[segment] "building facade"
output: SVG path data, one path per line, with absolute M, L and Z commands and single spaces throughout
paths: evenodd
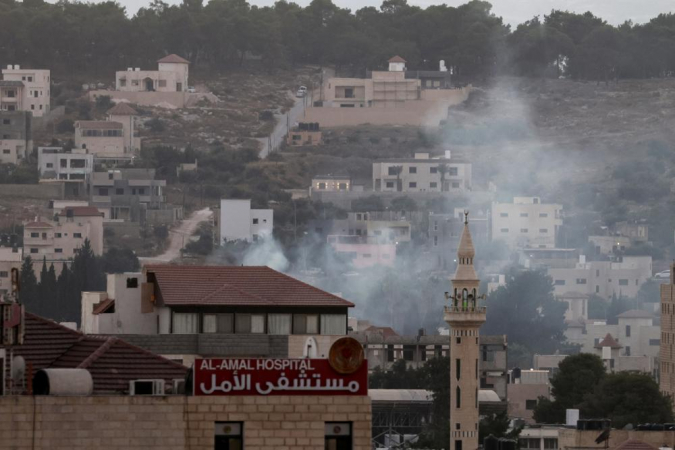
M 125 71 L 120 71 L 116 72 L 116 91 L 139 92 L 188 92 L 189 61 L 177 55 L 172 54 L 158 60 L 158 70 L 152 71 L 140 70 L 140 68 L 129 68 Z
M 7 68 L 2 70 L 3 77 L 3 81 L 0 81 L 0 109 L 6 111 L 23 111 L 30 112 L 35 117 L 41 117 L 50 111 L 50 107 L 51 83 L 49 70 L 21 69 L 19 65 L 8 65 Z
M 373 163 L 373 190 L 383 192 L 457 192 L 471 189 L 472 185 L 471 176 L 471 163 L 459 158 L 451 158 L 450 152 L 446 152 L 443 158 L 430 158 L 429 153 L 416 153 L 414 158 L 402 159 L 389 159 Z
M 351 179 L 348 175 L 343 176 L 327 174 L 328 175 L 318 175 L 313 178 L 309 191 L 310 197 L 313 191 L 323 192 L 326 191 L 350 191 L 352 186 Z
M 464 219 L 463 209 L 456 208 L 454 214 L 437 214 L 430 211 L 429 216 L 428 232 L 429 240 L 429 248 L 433 256 L 436 269 L 451 270 L 456 266 L 456 255 L 464 226 Z M 471 221 L 469 225 L 473 241 L 479 246 L 486 244 L 489 240 L 489 219 L 485 213 L 479 212 Z
M 458 263 L 456 272 L 452 280 L 452 293 L 446 295 L 452 303 L 444 309 L 444 319 L 450 327 L 450 401 L 450 450 L 475 450 L 479 448 L 478 433 L 479 411 L 478 407 L 480 346 L 479 341 L 479 329 L 486 319 L 486 308 L 478 306 L 478 292 L 480 281 L 476 275 L 473 263 L 475 252 L 468 224 L 468 212 L 457 255 Z
M 384 237 L 357 235 L 327 235 L 327 241 L 336 253 L 339 255 L 355 269 L 361 269 L 379 266 L 393 267 L 395 262 L 396 254 L 396 243 Z
M 89 184 L 89 191 L 92 205 L 102 211 L 106 220 L 113 220 L 137 222 L 145 219 L 145 210 L 159 210 L 167 207 L 164 194 L 165 180 L 155 180 L 155 169 L 135 169 L 118 169 L 92 173 Z
M 141 150 L 140 138 L 136 136 L 136 117 L 138 116 L 138 112 L 130 106 L 125 103 L 120 102 L 114 107 L 107 111 L 108 121 L 122 124 L 122 127 L 124 139 L 124 153 L 133 153 Z
M 11 291 L 11 273 L 12 269 L 20 269 L 22 264 L 23 256 L 23 249 L 16 247 L 0 247 L 0 297 L 7 294 Z
M 251 242 L 271 235 L 273 230 L 273 209 L 251 209 L 251 200 L 221 199 L 218 225 L 219 233 L 219 243 L 241 240 Z
M 513 203 L 493 203 L 491 216 L 492 224 L 492 240 L 502 240 L 512 249 L 523 248 L 556 248 L 556 238 L 559 228 L 562 224 L 562 205 L 554 204 L 543 204 L 538 197 L 515 197 Z
M 75 148 L 90 154 L 98 156 L 112 156 L 123 155 L 125 152 L 125 139 L 123 126 L 121 123 L 108 121 L 77 121 L 75 124 Z
M 60 147 L 38 147 L 38 167 L 41 178 L 48 179 L 71 180 L 80 180 L 87 183 L 94 168 L 94 156 L 77 150 L 70 152 L 66 152 Z
M 675 355 L 674 351 L 675 343 L 675 264 L 671 265 L 670 276 L 670 283 L 660 285 L 661 305 L 660 342 L 659 363 L 660 361 L 660 388 L 661 392 L 671 397 L 675 397 Z
M 30 113 L 21 111 L 4 111 L 0 110 L 0 163 L 5 164 L 18 164 L 31 152 L 33 147 L 32 138 L 32 118 Z

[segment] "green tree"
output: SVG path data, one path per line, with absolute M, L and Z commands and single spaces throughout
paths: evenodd
M 673 416 L 671 399 L 660 392 L 658 384 L 649 375 L 623 372 L 606 375 L 596 386 L 594 390 L 585 397 L 585 401 L 581 405 L 581 410 L 586 418 L 606 417 L 612 420 L 612 425 L 617 428 L 622 428 L 628 424 L 636 425 L 642 423 L 668 423 L 673 421 Z
M 597 355 L 583 353 L 569 356 L 559 364 L 559 371 L 551 379 L 551 394 L 555 400 L 552 401 L 541 397 L 534 411 L 534 418 L 537 423 L 564 423 L 566 409 L 579 408 L 587 395 L 593 392 L 595 388 L 605 377 L 605 370 L 602 360 Z
M 140 263 L 137 256 L 132 250 L 127 248 L 121 249 L 113 247 L 103 254 L 100 261 L 102 271 L 107 274 L 112 274 L 128 272 L 137 272 L 140 268 Z
M 27 309 L 32 312 L 35 307 L 38 300 L 38 282 L 33 267 L 33 259 L 28 255 L 23 261 L 20 271 L 20 301 L 25 304 Z
M 487 436 L 491 435 L 497 438 L 517 439 L 523 427 L 517 427 L 511 430 L 510 429 L 510 420 L 506 411 L 501 412 L 488 415 L 481 420 L 479 424 L 479 443 L 482 443 Z

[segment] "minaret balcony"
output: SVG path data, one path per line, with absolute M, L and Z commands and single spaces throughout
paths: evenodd
M 473 306 L 469 305 L 467 306 L 459 305 L 457 306 L 445 306 L 444 311 L 444 320 L 449 323 L 455 322 L 469 324 L 474 323 L 480 326 L 486 319 L 487 307 L 483 306 Z

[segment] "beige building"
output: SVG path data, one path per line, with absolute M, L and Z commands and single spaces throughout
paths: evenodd
M 478 399 L 480 362 L 479 329 L 486 319 L 486 307 L 478 306 L 478 291 L 480 283 L 473 265 L 475 253 L 468 225 L 468 214 L 467 214 L 463 233 L 461 238 L 457 255 L 458 263 L 456 272 L 452 280 L 452 294 L 445 293 L 451 303 L 444 311 L 444 319 L 450 327 L 450 434 L 449 450 L 478 450 L 478 424 L 479 420 Z
M 122 127 L 124 139 L 124 153 L 132 153 L 140 151 L 141 147 L 140 138 L 135 136 L 136 132 L 136 117 L 138 116 L 138 112 L 130 106 L 121 102 L 107 111 L 108 121 L 122 124 Z
M 514 197 L 513 203 L 492 203 L 492 240 L 498 240 L 503 241 L 512 248 L 555 248 L 558 230 L 562 223 L 562 205 L 556 204 L 542 204 L 539 197 Z
M 50 111 L 50 87 L 51 83 L 49 70 L 21 69 L 19 65 L 8 65 L 6 69 L 2 69 L 3 81 L 0 81 L 0 110 L 7 111 L 24 111 L 31 112 L 34 117 L 40 117 L 46 114 Z
M 631 247 L 631 240 L 628 236 L 588 236 L 588 243 L 595 247 L 595 253 L 599 255 L 613 255 L 622 252 Z
M 152 71 L 140 70 L 140 68 L 129 68 L 125 71 L 120 71 L 116 72 L 116 91 L 139 92 L 187 92 L 188 88 L 189 61 L 175 54 L 171 54 L 158 60 L 158 70 Z
M 19 164 L 31 152 L 33 147 L 32 136 L 32 117 L 29 113 L 21 111 L 4 111 L 0 110 L 0 164 Z
M 11 290 L 11 270 L 15 268 L 18 270 L 21 266 L 23 258 L 23 251 L 21 248 L 7 247 L 0 247 L 0 298 Z
M 365 212 L 348 212 L 348 219 L 336 219 L 332 221 L 329 234 L 333 235 L 350 236 L 359 236 L 380 237 L 384 238 L 388 242 L 409 242 L 411 239 L 411 231 L 412 227 L 410 221 L 404 219 L 396 220 L 378 220 L 371 218 L 371 213 Z
M 322 144 L 322 132 L 319 123 L 300 123 L 288 132 L 286 144 L 290 146 L 313 146 Z
M 659 354 L 660 362 L 660 390 L 665 394 L 675 398 L 675 355 L 674 351 L 675 345 L 675 264 L 671 265 L 670 276 L 670 282 L 666 284 L 661 284 L 661 312 L 660 335 L 660 350 Z
M 326 175 L 316 175 L 313 179 L 309 191 L 310 196 L 313 191 L 323 192 L 324 191 L 350 191 L 352 186 L 351 179 L 348 175 L 334 175 L 328 174 Z
M 48 265 L 53 262 L 58 274 L 63 263 L 74 258 L 76 252 L 84 243 L 88 239 L 94 254 L 100 256 L 103 251 L 103 215 L 95 207 L 66 207 L 56 216 L 54 221 L 37 219 L 24 224 L 24 255 L 33 258 L 35 273 L 39 273 L 45 258 Z
M 458 192 L 470 190 L 472 185 L 471 176 L 471 163 L 465 160 L 457 158 L 451 158 L 450 152 L 446 151 L 443 158 L 431 158 L 429 153 L 415 153 L 414 158 L 400 159 L 391 159 L 373 162 L 373 191 L 390 192 Z
M 107 121 L 77 121 L 75 124 L 75 148 L 96 156 L 116 156 L 125 154 L 125 142 L 124 129 L 123 124 L 117 122 Z

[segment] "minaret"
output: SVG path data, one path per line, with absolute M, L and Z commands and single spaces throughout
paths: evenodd
M 476 450 L 478 446 L 478 425 L 479 419 L 478 402 L 479 380 L 479 328 L 486 320 L 486 307 L 477 305 L 480 282 L 474 269 L 473 262 L 475 252 L 468 224 L 468 212 L 465 212 L 465 223 L 458 250 L 458 263 L 455 275 L 452 280 L 453 292 L 445 294 L 452 304 L 445 307 L 444 320 L 450 325 L 450 356 L 451 360 L 450 383 L 450 443 L 449 450 Z

